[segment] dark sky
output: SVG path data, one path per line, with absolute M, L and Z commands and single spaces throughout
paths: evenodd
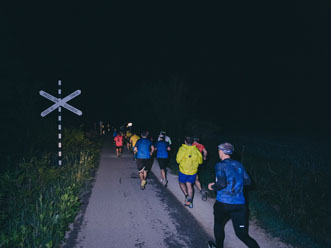
M 330 122 L 330 100 L 327 86 L 330 82 L 330 69 L 331 41 L 329 33 L 331 2 L 324 1 L 224 1 L 217 4 L 203 3 L 197 4 L 171 4 L 166 2 L 157 4 L 138 3 L 121 5 L 109 2 L 104 4 L 96 3 L 45 3 L 32 4 L 28 2 L 20 5 L 8 4 L 0 8 L 0 22 L 1 36 L 0 51 L 1 57 L 0 80 L 8 82 L 18 82 L 28 84 L 38 83 L 45 90 L 55 94 L 55 89 L 58 79 L 62 79 L 65 94 L 77 89 L 82 89 L 83 93 L 77 100 L 77 105 L 84 110 L 85 117 L 92 119 L 106 119 L 110 116 L 116 116 L 122 119 L 130 119 L 137 111 L 132 106 L 147 85 L 160 80 L 165 84 L 173 77 L 180 77 L 190 85 L 185 92 L 189 99 L 197 99 L 190 114 L 203 120 L 224 121 L 224 110 L 229 121 L 240 123 L 266 122 L 296 125 L 303 123 L 318 127 Z

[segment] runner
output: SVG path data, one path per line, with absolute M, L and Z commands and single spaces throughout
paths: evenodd
M 165 131 L 161 131 L 158 137 L 158 141 L 160 141 L 160 137 L 163 136 L 165 137 L 165 141 L 169 143 L 170 146 L 172 144 L 171 140 L 169 136 L 167 136 Z
M 118 133 L 117 134 L 117 130 L 118 129 L 114 128 L 113 133 L 113 138 L 115 138 L 116 137 Z M 115 146 L 116 146 L 115 141 L 115 139 L 113 143 L 114 145 Z
M 115 137 L 114 139 L 116 147 L 116 153 L 117 157 L 120 157 L 122 152 L 123 141 L 123 137 L 121 133 L 118 133 Z
M 201 170 L 201 166 L 198 167 L 198 172 L 196 178 L 195 184 L 199 190 L 202 196 L 202 200 L 205 201 L 207 200 L 207 193 L 204 189 L 203 191 L 201 184 L 199 180 L 199 173 Z M 203 154 L 203 159 L 205 162 L 207 155 L 207 149 L 206 151 L 205 146 L 199 143 L 199 138 L 196 136 L 194 136 L 194 140 L 193 145 L 197 147 L 199 151 Z
M 176 160 L 179 165 L 179 184 L 181 189 L 185 196 L 185 204 L 183 205 L 193 208 L 193 188 L 192 184 L 195 182 L 198 169 L 198 167 L 202 162 L 202 156 L 196 146 L 192 146 L 193 141 L 193 137 L 185 137 L 185 143 L 180 147 L 176 157 Z
M 134 160 L 136 160 L 136 152 L 132 149 L 135 147 L 136 143 L 140 138 L 137 134 L 136 136 L 136 132 L 135 134 L 134 132 L 130 139 L 130 149 L 134 154 Z
M 149 132 L 145 131 L 144 130 L 141 134 L 142 138 L 137 141 L 135 145 L 134 150 L 137 154 L 137 165 L 139 173 L 139 176 L 141 180 L 141 189 L 144 190 L 147 182 L 147 177 L 152 165 L 150 161 L 151 161 L 151 155 L 152 155 L 154 151 L 154 147 L 151 141 L 147 138 Z
M 259 248 L 259 246 L 253 238 L 249 236 L 248 231 L 247 212 L 245 204 L 245 198 L 243 192 L 244 185 L 250 185 L 251 181 L 242 164 L 236 160 L 232 160 L 230 156 L 234 150 L 233 145 L 229 143 L 223 143 L 218 146 L 219 152 L 219 156 L 222 161 L 215 165 L 216 181 L 208 184 L 208 190 L 217 190 L 217 197 L 214 206 L 214 233 L 217 245 L 211 241 L 208 242 L 208 248 L 223 248 L 224 238 L 225 238 L 224 227 L 230 217 L 232 220 L 234 229 L 237 237 L 250 248 Z
M 127 146 L 128 151 L 130 151 L 130 139 L 132 135 L 133 134 L 129 131 L 131 130 L 127 130 L 126 132 L 125 139 Z
M 116 137 L 118 133 L 117 134 L 117 129 L 115 128 L 114 127 L 113 134 L 114 139 Z
M 161 178 L 160 180 L 164 187 L 166 187 L 168 182 L 166 176 L 166 168 L 169 160 L 168 155 L 169 150 L 170 152 L 170 147 L 169 143 L 165 141 L 165 137 L 163 135 L 155 145 L 155 149 L 157 152 L 156 156 L 160 168 L 161 174 Z

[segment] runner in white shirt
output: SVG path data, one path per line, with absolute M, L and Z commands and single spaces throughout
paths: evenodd
M 170 146 L 172 144 L 171 140 L 169 136 L 166 136 L 166 132 L 165 131 L 161 131 L 158 137 L 158 141 L 160 141 L 162 136 L 163 138 L 164 136 L 164 141 L 169 143 Z

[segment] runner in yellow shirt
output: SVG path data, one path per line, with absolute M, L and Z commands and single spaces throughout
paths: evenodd
M 130 139 L 130 144 L 131 148 L 130 146 L 131 149 L 130 149 L 134 154 L 134 160 L 136 160 L 136 153 L 134 152 L 134 148 L 136 144 L 136 143 L 140 138 L 139 136 L 134 133 L 133 134 Z
M 125 139 L 127 146 L 128 151 L 130 151 L 130 139 L 132 135 L 132 134 L 128 129 L 126 132 Z

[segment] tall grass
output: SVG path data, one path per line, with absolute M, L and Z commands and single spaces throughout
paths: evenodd
M 79 209 L 80 203 L 79 197 L 83 186 L 91 179 L 91 172 L 96 168 L 100 147 L 100 143 L 96 141 L 92 142 L 92 138 L 87 138 L 82 131 L 74 130 L 66 130 L 65 135 L 67 141 L 73 148 L 65 147 L 66 155 L 64 159 L 65 166 L 59 167 L 53 164 L 51 154 L 43 154 L 42 156 L 30 158 L 28 162 L 23 160 L 14 170 L 9 170 L 0 175 L 0 203 L 1 207 L 0 216 L 0 247 L 58 247 L 63 240 L 69 223 L 73 221 Z
M 247 169 L 251 175 L 256 185 L 256 191 L 249 192 L 250 201 L 250 205 L 256 215 L 266 227 L 286 239 L 301 247 L 331 247 L 331 235 L 329 231 L 331 227 L 330 207 L 331 201 L 331 191 L 327 189 L 331 186 L 330 180 L 331 172 L 329 154 L 322 142 L 317 143 L 313 143 L 301 140 L 296 141 L 292 140 L 273 138 L 274 142 L 271 143 L 264 139 L 250 138 L 250 139 L 239 137 L 235 142 L 240 151 L 244 148 L 238 144 L 245 144 L 245 151 L 242 158 Z M 271 216 L 281 221 L 271 220 Z

